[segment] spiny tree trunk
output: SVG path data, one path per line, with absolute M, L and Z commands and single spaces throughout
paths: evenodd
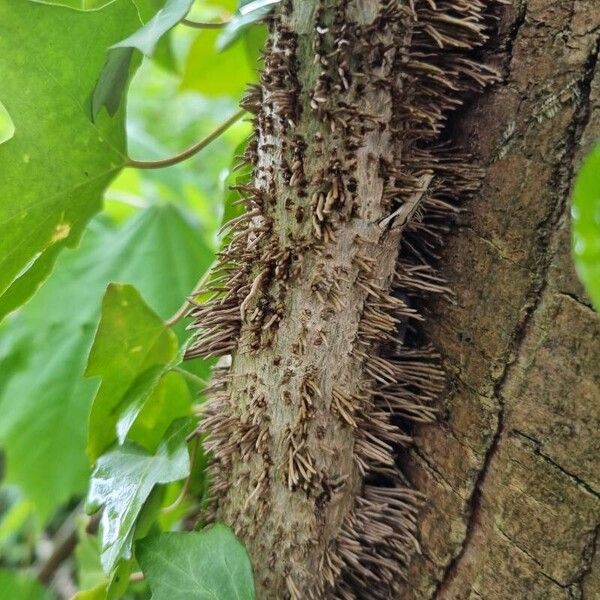
M 575 170 L 600 136 L 600 68 L 598 61 L 600 6 L 596 0 L 523 0 L 505 9 L 497 45 L 489 57 L 503 73 L 502 81 L 489 90 L 461 119 L 454 136 L 469 146 L 486 171 L 483 187 L 447 241 L 439 264 L 459 300 L 455 306 L 437 303 L 427 313 L 428 328 L 451 376 L 451 392 L 444 400 L 439 422 L 419 429 L 409 471 L 412 482 L 429 498 L 419 526 L 423 554 L 413 562 L 402 599 L 567 600 L 600 599 L 600 322 L 587 301 L 571 265 L 569 234 L 569 199 Z
M 516 202 L 504 187 L 526 186 L 516 167 L 488 173 L 485 190 L 466 219 L 480 219 L 483 227 L 494 214 L 502 215 L 522 235 L 507 264 L 528 260 L 540 273 L 491 279 L 488 271 L 505 257 L 490 257 L 497 241 L 481 241 L 471 228 L 461 231 L 445 254 L 448 274 L 456 285 L 457 309 L 447 309 L 447 300 L 427 310 L 427 295 L 449 296 L 448 287 L 431 269 L 456 207 L 478 188 L 480 173 L 471 160 L 442 142 L 447 136 L 444 119 L 474 91 L 496 78 L 485 64 L 516 48 L 494 47 L 488 56 L 473 56 L 493 29 L 493 2 L 474 0 L 398 2 L 394 0 L 290 0 L 282 2 L 273 20 L 262 82 L 244 103 L 255 114 L 256 134 L 246 158 L 254 165 L 254 182 L 242 189 L 248 214 L 233 225 L 233 237 L 209 286 L 216 298 L 193 312 L 199 332 L 189 356 L 231 355 L 231 365 L 219 369 L 201 427 L 214 454 L 213 483 L 215 517 L 231 525 L 247 546 L 254 562 L 258 598 L 420 598 L 453 593 L 477 525 L 468 525 L 464 551 L 452 545 L 458 515 L 466 503 L 480 511 L 483 484 L 504 428 L 505 414 L 497 414 L 498 430 L 489 436 L 489 420 L 470 424 L 483 449 L 481 461 L 464 470 L 450 427 L 452 416 L 418 431 L 419 446 L 407 456 L 413 425 L 434 419 L 433 409 L 444 382 L 435 353 L 428 345 L 429 329 L 456 381 L 464 355 L 497 382 L 489 389 L 502 394 L 509 381 L 508 354 L 479 354 L 486 341 L 515 331 L 507 347 L 526 337 L 532 321 L 524 302 L 538 306 L 555 226 L 565 200 L 569 163 L 548 180 L 548 202 Z M 459 133 L 468 148 L 472 131 L 479 136 L 483 160 L 504 113 L 516 122 L 508 130 L 496 162 L 508 160 L 514 136 L 533 128 L 531 111 L 519 126 L 516 111 L 498 103 L 466 120 Z M 454 394 L 448 403 L 469 415 L 486 412 L 486 396 L 475 387 L 467 405 Z M 447 490 L 435 483 L 448 478 L 471 490 L 446 507 Z M 571 160 L 581 114 L 576 124 L 566 127 Z M 529 152 L 543 152 L 548 142 L 534 135 Z M 574 90 L 586 87 L 582 57 Z M 406 570 L 419 546 L 421 536 L 426 553 Z M 524 301 L 504 300 L 512 285 Z M 428 509 L 420 517 L 421 489 L 426 492 Z M 503 202 L 522 218 L 505 216 Z M 454 341 L 467 331 L 472 341 Z M 475 311 L 476 300 L 489 307 Z M 476 318 L 483 311 L 492 322 Z

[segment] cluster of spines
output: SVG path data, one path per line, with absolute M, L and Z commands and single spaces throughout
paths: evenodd
M 317 23 L 315 58 L 329 74 L 333 63 L 338 83 L 323 74 L 314 85 L 310 106 L 331 131 L 342 130 L 346 138 L 344 164 L 333 163 L 323 170 L 319 187 L 309 199 L 308 205 L 315 241 L 311 247 L 317 254 L 336 239 L 331 213 L 345 211 L 343 220 L 354 216 L 351 174 L 361 135 L 378 124 L 377 116 L 365 114 L 342 101 L 334 105 L 328 100 L 351 89 L 355 80 L 369 80 L 369 75 L 351 71 L 352 54 L 367 48 L 372 33 L 399 22 L 394 68 L 403 85 L 394 86 L 391 131 L 403 153 L 393 162 L 381 166 L 387 180 L 383 198 L 388 215 L 379 226 L 403 229 L 398 261 L 391 281 L 382 286 L 373 282 L 371 259 L 359 249 L 354 261 L 358 274 L 355 282 L 367 295 L 353 354 L 365 373 L 361 389 L 350 394 L 333 386 L 330 409 L 355 433 L 355 462 L 365 483 L 337 538 L 321 559 L 319 583 L 307 593 L 309 598 L 390 598 L 398 588 L 411 555 L 417 550 L 417 516 L 422 497 L 410 485 L 396 465 L 397 448 L 410 444 L 410 435 L 397 426 L 400 420 L 427 422 L 434 418 L 433 402 L 443 388 L 444 378 L 433 349 L 411 345 L 418 322 L 423 320 L 414 302 L 431 293 L 451 298 L 451 291 L 432 266 L 458 201 L 478 189 L 479 172 L 462 153 L 439 143 L 447 114 L 462 103 L 464 96 L 494 80 L 496 73 L 468 55 L 485 43 L 493 0 L 460 0 L 452 1 L 410 0 L 407 6 L 388 0 L 373 24 L 360 28 L 339 21 L 333 51 L 327 51 L 321 39 L 330 29 Z M 269 281 L 289 272 L 290 259 L 276 246 L 258 249 L 260 240 L 266 239 L 272 226 L 263 192 L 251 185 L 240 187 L 248 212 L 230 225 L 233 234 L 207 289 L 214 296 L 191 312 L 200 331 L 187 356 L 222 356 L 236 351 L 242 321 L 257 322 L 257 331 L 272 328 L 280 317 L 274 312 L 263 316 L 258 300 Z M 202 425 L 219 465 L 213 489 L 216 496 L 225 491 L 227 476 L 235 459 L 245 460 L 266 445 L 267 426 L 254 420 L 265 413 L 252 403 L 253 422 L 242 422 L 221 408 L 229 402 L 226 373 L 216 387 Z M 270 133 L 270 121 L 261 116 L 264 89 L 272 89 L 269 98 L 286 129 L 293 130 L 300 116 L 295 82 L 285 58 L 294 55 L 295 38 L 283 29 L 277 42 L 283 47 L 267 49 L 267 81 L 251 90 L 242 105 L 256 115 L 264 132 Z M 307 488 L 317 474 L 311 455 L 299 431 L 288 429 L 283 438 L 288 457 L 287 478 L 290 489 Z M 311 286 L 321 303 L 344 307 L 336 277 L 316 271 Z M 292 188 L 306 183 L 301 148 L 286 165 L 286 179 Z M 311 412 L 311 398 L 319 393 L 307 379 L 304 411 Z M 287 587 L 291 598 L 304 597 L 290 576 Z M 256 140 L 250 144 L 247 158 L 254 165 L 258 149 Z M 267 481 L 266 475 L 254 484 L 253 498 Z M 259 273 L 251 271 L 254 264 L 263 265 Z
M 435 413 L 432 405 L 444 387 L 444 376 L 434 350 L 427 347 L 413 347 L 406 340 L 406 331 L 423 318 L 415 309 L 415 301 L 433 293 L 452 299 L 451 291 L 432 266 L 459 201 L 478 190 L 480 174 L 465 155 L 453 148 L 438 145 L 447 114 L 461 104 L 465 95 L 495 81 L 496 73 L 467 54 L 484 44 L 491 17 L 491 2 L 472 0 L 433 3 L 426 0 L 411 0 L 408 9 L 390 1 L 372 27 L 378 29 L 391 19 L 402 19 L 412 34 L 408 49 L 398 39 L 398 47 L 403 48 L 396 59 L 403 81 L 394 93 L 393 133 L 403 151 L 396 164 L 385 165 L 387 184 L 384 195 L 389 215 L 381 225 L 403 228 L 401 248 L 389 291 L 369 284 L 371 265 L 366 257 L 361 258 L 359 279 L 369 292 L 359 329 L 359 339 L 354 351 L 362 358 L 368 389 L 355 404 L 361 408 L 356 418 L 350 404 L 345 409 L 356 423 L 357 434 L 355 459 L 365 478 L 365 485 L 353 511 L 346 520 L 337 543 L 322 566 L 324 580 L 336 582 L 332 597 L 353 600 L 357 598 L 389 598 L 398 593 L 411 555 L 419 548 L 417 538 L 417 516 L 422 497 L 408 483 L 396 465 L 396 449 L 410 443 L 410 436 L 397 427 L 399 420 L 426 422 L 433 420 Z M 407 216 L 404 222 L 397 222 L 403 211 Z M 370 39 L 367 31 L 361 31 L 363 39 Z

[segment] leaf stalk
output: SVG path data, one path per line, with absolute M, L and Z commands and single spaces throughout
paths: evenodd
M 128 159 L 124 166 L 140 169 L 157 169 L 169 167 L 182 162 L 193 156 L 203 149 L 220 136 L 229 128 L 243 117 L 246 112 L 244 109 L 240 109 L 204 138 L 186 150 L 172 157 L 155 161 L 143 161 Z
M 201 29 L 221 29 L 225 27 L 229 24 L 229 21 L 217 22 L 199 22 L 184 18 L 180 23 L 192 28 Z

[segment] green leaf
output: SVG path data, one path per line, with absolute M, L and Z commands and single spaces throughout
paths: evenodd
M 177 357 L 178 345 L 176 336 L 146 304 L 136 289 L 130 285 L 110 284 L 104 297 L 102 305 L 102 315 L 90 354 L 85 374 L 89 377 L 100 376 L 102 383 L 93 402 L 89 422 L 88 455 L 92 463 L 108 447 L 114 442 L 119 415 L 128 400 L 136 403 L 140 390 L 147 396 L 151 391 L 146 381 L 136 386 L 136 380 L 148 370 L 157 366 L 163 368 Z
M 149 450 L 154 450 L 158 445 L 164 434 L 171 423 L 178 418 L 189 416 L 192 399 L 189 388 L 183 377 L 178 373 L 166 370 L 162 370 L 160 375 L 146 395 L 140 394 L 125 410 L 120 416 L 117 425 L 117 432 L 120 443 L 127 437 Z
M 251 564 L 247 552 L 229 529 L 223 525 L 218 524 L 201 532 L 187 533 L 166 533 L 140 541 L 136 546 L 136 556 L 153 593 L 152 600 L 188 600 L 192 597 L 196 600 L 254 600 L 255 596 Z
M 217 53 L 215 49 L 216 41 L 219 34 L 219 30 L 201 30 L 191 47 L 186 61 L 181 86 L 182 91 L 193 90 L 208 96 L 219 96 L 228 95 L 240 98 L 249 83 L 257 79 L 256 65 L 250 65 L 244 47 L 241 43 L 235 45 L 222 54 Z
M 133 559 L 129 560 L 124 560 L 120 561 L 113 573 L 108 586 L 106 600 L 120 600 L 124 595 L 129 587 L 129 578 L 133 569 Z
M 27 299 L 49 273 L 61 248 L 76 245 L 87 222 L 101 207 L 101 193 L 125 162 L 125 131 L 123 110 L 112 119 L 105 115 L 94 125 L 89 120 L 89 97 L 104 63 L 106 47 L 131 33 L 141 23 L 138 11 L 132 0 L 118 0 L 95 12 L 79 12 L 59 7 L 53 8 L 30 2 L 0 2 L 0 71 L 2 75 L 2 100 L 17 129 L 11 143 L 0 145 L 0 251 L 0 318 Z
M 116 1 L 114 0 L 29 0 L 32 2 L 70 8 L 81 11 L 96 11 Z
M 587 159 L 581 169 L 576 182 L 573 199 L 572 213 L 573 223 L 573 249 L 575 264 L 580 278 L 584 284 L 591 299 L 598 311 L 600 311 L 600 143 Z
M 162 37 L 166 33 L 173 27 L 182 20 L 189 11 L 194 0 L 167 0 L 163 8 L 160 9 L 152 19 L 126 39 L 114 44 L 112 48 L 131 48 L 139 50 L 143 54 L 147 56 L 152 55 L 158 42 Z
M 274 8 L 281 0 L 239 0 L 238 10 L 219 36 L 217 43 L 218 49 L 223 50 L 229 47 L 252 25 L 264 19 Z
M 243 35 L 243 42 L 250 66 L 261 70 L 263 63 L 263 52 L 268 36 L 268 29 L 266 25 L 262 24 L 257 24 L 257 25 L 246 30 Z
M 83 590 L 91 590 L 101 585 L 106 586 L 108 582 L 102 568 L 100 561 L 100 543 L 97 535 L 90 535 L 86 533 L 83 526 L 79 530 L 79 540 L 75 550 L 75 558 L 77 569 L 77 579 L 78 587 Z
M 205 4 L 232 12 L 236 9 L 237 4 L 237 0 L 205 0 Z
M 134 49 L 130 47 L 110 47 L 104 67 L 96 85 L 92 98 L 92 119 L 95 123 L 101 110 L 104 106 L 110 115 L 115 115 L 119 109 L 124 91 L 129 79 L 132 59 Z
M 140 374 L 133 382 L 119 403 L 121 405 L 116 426 L 116 432 L 119 443 L 123 444 L 128 434 L 138 418 L 149 398 L 154 396 L 166 373 L 168 373 L 168 368 L 162 363 L 151 367 Z M 111 366 L 111 370 L 118 370 L 118 363 Z
M 95 121 L 101 109 L 104 105 L 112 116 L 117 112 L 128 78 L 133 51 L 137 48 L 143 55 L 151 56 L 154 52 L 158 43 L 162 36 L 183 19 L 189 11 L 194 0 L 167 0 L 165 6 L 158 11 L 154 17 L 134 33 L 125 39 L 111 46 L 103 72 L 94 91 L 92 103 L 92 116 Z
M 136 522 L 141 510 L 156 485 L 169 483 L 187 477 L 190 467 L 189 456 L 185 440 L 191 429 L 189 420 L 181 420 L 174 423 L 154 456 L 134 444 L 128 443 L 100 457 L 92 477 L 88 499 L 89 510 L 96 510 L 104 506 L 100 527 L 102 546 L 101 562 L 105 572 L 109 573 L 119 560 L 130 558 Z
M 89 469 L 85 453 L 89 408 L 98 386 L 97 382 L 84 378 L 85 365 L 100 315 L 102 297 L 110 281 L 128 282 L 136 286 L 152 308 L 163 318 L 171 316 L 211 263 L 213 254 L 203 239 L 202 231 L 189 215 L 173 205 L 150 207 L 117 228 L 100 219 L 93 220 L 86 232 L 79 249 L 65 252 L 58 261 L 56 270 L 30 302 L 0 327 L 0 441 L 6 456 L 7 479 L 18 485 L 33 502 L 37 513 L 45 520 L 62 502 L 86 491 Z M 162 406 L 166 401 L 162 396 L 158 404 Z M 181 340 L 186 334 L 181 326 Z
M 107 596 L 107 583 L 98 583 L 95 587 L 88 589 L 80 591 L 73 596 L 72 600 L 105 600 Z
M 24 499 L 16 502 L 5 512 L 1 515 L 0 524 L 0 547 L 4 543 L 11 537 L 16 535 L 30 518 L 32 516 L 34 507 L 30 500 Z
M 34 579 L 30 576 L 8 571 L 0 570 L 0 597 L 4 600 L 53 600 L 54 596 L 50 591 L 46 590 Z
M 14 135 L 15 131 L 15 127 L 11 117 L 7 110 L 5 106 L 0 101 L 0 145 L 10 140 Z

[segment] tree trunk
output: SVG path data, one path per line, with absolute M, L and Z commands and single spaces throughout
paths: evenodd
M 565 0 L 546 7 L 539 0 L 522 11 L 506 9 L 499 42 L 484 46 L 493 23 L 493 2 L 470 0 L 398 2 L 394 0 L 283 0 L 273 19 L 262 81 L 244 104 L 256 114 L 256 135 L 247 155 L 254 167 L 254 183 L 242 187 L 248 213 L 234 224 L 234 234 L 209 287 L 216 297 L 193 312 L 200 332 L 188 356 L 231 355 L 231 365 L 219 368 L 202 426 L 213 454 L 214 517 L 231 525 L 252 554 L 259 599 L 364 598 L 551 598 L 572 586 L 594 585 L 590 572 L 594 530 L 600 518 L 593 449 L 598 395 L 598 323 L 567 272 L 569 265 L 566 201 L 580 138 L 593 124 L 590 100 L 599 22 L 593 3 Z M 457 300 L 423 301 L 430 296 L 447 297 L 448 289 L 430 268 L 456 207 L 478 188 L 479 170 L 462 153 L 442 143 L 447 137 L 446 116 L 477 88 L 495 80 L 489 62 L 504 70 L 502 81 L 455 122 L 457 138 L 487 166 L 483 190 L 461 216 L 440 262 Z M 439 419 L 431 419 L 444 381 L 428 339 L 440 350 L 451 381 Z M 415 449 L 407 452 L 413 428 L 418 436 Z M 420 538 L 424 554 L 410 562 Z M 421 491 L 425 493 L 426 509 L 420 512 Z
M 586 299 L 571 264 L 569 230 L 569 196 L 577 167 L 600 135 L 600 67 L 598 63 L 600 8 L 596 0 L 525 0 L 505 9 L 498 46 L 490 59 L 502 70 L 503 78 L 470 108 L 456 125 L 456 135 L 487 168 L 483 188 L 452 233 L 441 258 L 442 272 L 456 293 L 457 305 L 435 304 L 428 313 L 428 330 L 444 357 L 453 384 L 445 400 L 439 423 L 418 430 L 410 468 L 411 480 L 429 499 L 419 525 L 423 554 L 413 562 L 403 599 L 600 599 L 600 333 L 600 322 Z

